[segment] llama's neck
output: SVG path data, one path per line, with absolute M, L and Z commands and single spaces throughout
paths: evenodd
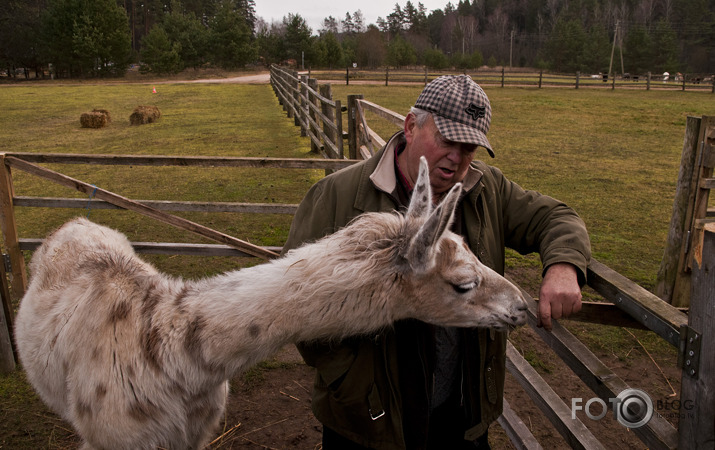
M 345 263 L 330 265 L 335 259 L 328 256 L 329 246 L 314 244 L 308 249 L 299 249 L 280 259 L 258 266 L 230 273 L 197 283 L 192 288 L 193 310 L 204 324 L 200 336 L 202 349 L 211 364 L 220 366 L 232 374 L 264 359 L 288 343 L 325 339 L 336 339 L 350 335 L 367 333 L 387 326 L 402 315 L 394 306 L 399 287 L 387 273 L 360 273 L 360 264 Z

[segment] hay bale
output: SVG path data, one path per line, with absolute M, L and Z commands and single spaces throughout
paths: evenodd
M 108 122 L 107 115 L 99 112 L 90 112 L 81 114 L 80 121 L 82 128 L 101 128 L 106 126 Z
M 93 109 L 92 112 L 97 112 L 105 115 L 107 120 L 107 124 L 111 122 L 111 116 L 109 111 L 104 109 Z
M 160 118 L 161 114 L 159 110 L 156 106 L 150 105 L 146 105 L 142 106 L 137 106 L 134 110 L 130 116 L 130 125 L 138 125 L 156 122 Z

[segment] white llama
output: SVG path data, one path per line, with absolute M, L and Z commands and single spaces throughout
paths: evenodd
M 504 328 L 524 324 L 526 306 L 517 287 L 480 263 L 457 235 L 448 230 L 461 188 L 457 185 L 437 208 L 433 208 L 425 160 L 407 213 L 365 213 L 344 229 L 262 265 L 197 281 L 170 278 L 137 257 L 125 235 L 81 218 L 69 222 L 50 235 L 35 253 L 30 264 L 32 279 L 18 312 L 15 332 L 20 358 L 29 379 L 44 401 L 74 427 L 88 448 L 127 449 L 199 449 L 208 443 L 224 412 L 229 379 L 291 342 L 332 339 L 379 330 L 399 319 L 414 318 L 437 325 Z

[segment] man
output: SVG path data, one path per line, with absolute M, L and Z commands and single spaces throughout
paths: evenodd
M 544 267 L 539 306 L 540 324 L 550 331 L 553 319 L 569 316 L 582 308 L 580 288 L 585 282 L 586 267 L 591 253 L 586 227 L 573 210 L 552 198 L 524 189 L 506 179 L 498 169 L 473 160 L 478 147 L 484 147 L 493 158 L 494 154 L 486 137 L 491 121 L 491 107 L 485 92 L 468 76 L 442 76 L 427 85 L 405 120 L 404 127 L 374 157 L 324 178 L 311 188 L 296 213 L 285 250 L 336 231 L 358 215 L 368 211 L 390 211 L 406 207 L 417 176 L 420 156 L 427 157 L 435 204 L 456 182 L 463 182 L 463 193 L 455 214 L 453 231 L 463 236 L 471 249 L 485 265 L 504 274 L 505 245 L 523 253 L 539 251 Z M 298 347 L 307 364 L 317 368 L 313 397 L 313 412 L 323 425 L 323 449 L 382 449 L 419 448 L 450 449 L 489 448 L 486 429 L 502 412 L 505 365 L 506 333 L 485 329 L 463 329 L 438 327 L 408 319 L 374 336 L 359 336 L 339 342 L 302 343 Z

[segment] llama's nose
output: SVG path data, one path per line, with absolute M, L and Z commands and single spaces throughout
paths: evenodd
M 510 318 L 514 323 L 516 325 L 522 325 L 526 323 L 527 315 L 526 313 L 528 309 L 526 302 L 521 298 L 519 303 L 517 303 L 513 309 L 513 312 Z

